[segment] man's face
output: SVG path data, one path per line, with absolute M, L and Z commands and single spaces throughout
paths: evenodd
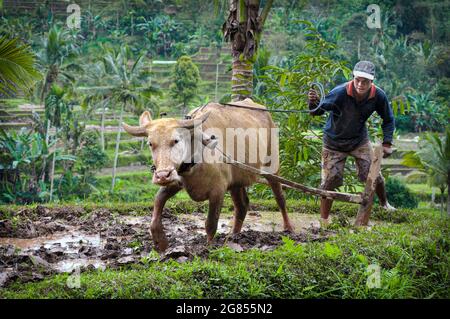
M 366 94 L 369 90 L 371 86 L 372 82 L 373 81 L 362 77 L 355 77 L 354 80 L 354 84 L 356 91 L 358 95 L 362 95 Z

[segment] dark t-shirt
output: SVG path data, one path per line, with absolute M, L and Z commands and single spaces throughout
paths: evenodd
M 357 103 L 354 93 L 353 81 L 351 81 L 340 85 L 333 89 L 324 99 L 320 104 L 320 108 L 310 114 L 315 115 L 323 115 L 327 110 L 330 114 L 324 128 L 324 135 L 323 140 L 326 147 L 330 149 L 345 152 L 350 152 L 360 145 L 368 141 L 368 134 L 366 124 L 367 119 L 376 111 L 383 120 L 382 127 L 384 138 L 382 143 L 392 143 L 393 134 L 395 127 L 393 112 L 386 95 L 384 91 L 374 85 L 371 88 L 368 97 Z M 309 108 L 314 109 L 314 105 L 310 103 Z

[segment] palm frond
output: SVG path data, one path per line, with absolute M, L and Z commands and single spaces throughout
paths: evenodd
M 5 36 L 0 38 L 0 93 L 7 95 L 17 92 L 17 89 L 26 89 L 32 86 L 33 82 L 39 78 L 40 76 L 34 66 L 35 62 L 34 56 L 28 46 L 19 44 L 17 39 L 9 39 Z

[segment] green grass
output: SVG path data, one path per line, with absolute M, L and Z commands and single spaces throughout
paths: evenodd
M 146 144 L 144 150 L 134 154 L 119 154 L 117 166 L 119 167 L 126 166 L 137 163 L 142 165 L 150 163 L 150 152 Z M 107 154 L 108 159 L 104 167 L 109 168 L 113 167 L 115 148 L 110 148 L 105 150 L 106 156 Z M 124 150 L 120 150 L 119 153 L 125 151 Z
M 4 107 L 9 109 L 12 108 L 18 108 L 19 105 L 25 104 L 29 104 L 31 103 L 29 100 L 21 98 L 12 98 L 10 99 L 0 99 L 0 107 Z
M 413 184 L 409 183 L 405 185 L 420 199 L 418 200 L 427 201 L 431 201 L 432 191 L 431 187 L 429 185 L 425 184 Z M 359 185 L 355 185 L 356 192 L 363 192 L 364 188 L 363 186 Z M 436 189 L 435 193 L 436 197 L 436 201 L 439 202 L 440 194 L 440 193 L 439 189 Z M 445 200 L 447 196 L 447 192 L 444 193 Z
M 103 202 L 107 200 L 115 202 L 119 201 L 132 202 L 145 202 L 146 207 L 152 202 L 159 188 L 150 181 L 152 177 L 150 172 L 128 172 L 126 173 L 121 173 L 117 174 L 116 179 L 115 186 L 113 194 L 109 193 L 111 185 L 112 178 L 110 175 L 97 177 L 97 182 L 95 186 L 98 191 L 91 194 L 88 200 L 96 202 Z M 175 196 L 174 200 L 185 199 L 189 198 L 186 192 L 182 191 Z
M 412 222 L 374 226 L 371 230 L 339 228 L 337 236 L 324 243 L 313 242 L 298 245 L 285 238 L 285 244 L 273 251 L 265 252 L 256 249 L 238 253 L 228 248 L 214 249 L 206 260 L 198 258 L 181 264 L 175 261 L 161 262 L 154 252 L 140 264 L 115 270 L 85 272 L 81 274 L 81 288 L 71 289 L 66 286 L 68 274 L 60 274 L 38 282 L 24 284 L 16 283 L 0 291 L 0 298 L 449 298 L 449 221 L 438 217 L 435 211 L 421 209 L 409 213 L 413 215 Z M 380 266 L 381 288 L 368 288 L 368 265 Z
M 139 125 L 139 120 L 138 116 L 133 116 L 135 117 L 124 119 L 123 119 L 127 124 L 136 126 Z M 104 122 L 104 126 L 111 126 L 116 127 L 119 125 L 119 121 L 118 117 L 115 121 L 114 119 L 106 120 Z M 86 124 L 91 125 L 101 125 L 101 120 L 99 119 L 95 119 L 87 122 Z

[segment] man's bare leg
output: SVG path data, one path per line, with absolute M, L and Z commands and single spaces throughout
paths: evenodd
M 333 202 L 334 201 L 323 197 L 321 199 L 320 208 L 321 220 L 321 224 L 325 226 L 329 224 L 329 216 Z
M 385 184 L 384 179 L 380 179 L 382 180 L 379 180 L 375 188 L 375 191 L 379 199 L 380 205 L 383 208 L 389 210 L 395 210 L 395 207 L 391 206 L 388 202 L 387 197 Z

